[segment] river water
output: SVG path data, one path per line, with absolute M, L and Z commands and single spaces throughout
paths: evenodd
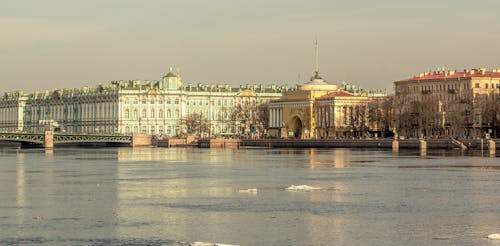
M 49 245 L 187 245 L 195 241 L 241 245 L 499 245 L 500 242 L 487 239 L 487 234 L 500 233 L 500 163 L 498 158 L 463 156 L 454 152 L 429 153 L 425 156 L 411 152 L 394 153 L 387 151 L 336 149 L 243 149 L 151 148 L 56 148 L 52 154 L 36 149 L 0 149 L 0 244 Z M 299 189 L 289 190 L 293 184 Z

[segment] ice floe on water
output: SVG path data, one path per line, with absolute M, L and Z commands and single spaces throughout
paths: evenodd
M 217 243 L 205 242 L 194 242 L 189 244 L 191 246 L 238 246 L 240 245 L 226 244 Z
M 239 190 L 239 194 L 240 193 L 256 194 L 258 192 L 257 188 L 251 188 L 247 189 L 243 189 Z
M 315 187 L 306 185 L 291 185 L 291 186 L 286 188 L 287 191 L 307 191 L 320 190 L 323 188 L 319 187 Z
M 500 234 L 494 233 L 496 234 L 492 234 L 488 235 L 488 239 L 496 240 L 500 240 Z

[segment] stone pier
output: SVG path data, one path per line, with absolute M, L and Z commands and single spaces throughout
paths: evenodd
M 53 140 L 54 136 L 54 132 L 52 131 L 45 131 L 44 138 L 44 148 L 47 149 L 53 149 L 54 147 L 54 142 Z
M 134 147 L 147 147 L 152 146 L 152 136 L 148 134 L 134 133 L 132 135 L 132 141 L 131 146 Z
M 392 142 L 392 148 L 393 152 L 398 152 L 399 150 L 399 141 L 396 139 L 395 138 Z
M 214 139 L 206 139 L 198 141 L 198 146 L 201 148 L 239 148 L 240 146 L 241 140 L 239 139 L 228 139 L 220 138 L 216 138 Z
M 425 139 L 421 139 L 420 142 L 420 150 L 421 156 L 426 156 L 427 152 L 427 141 Z
M 489 155 L 494 157 L 496 154 L 496 145 L 495 141 L 491 140 L 490 139 L 488 143 Z

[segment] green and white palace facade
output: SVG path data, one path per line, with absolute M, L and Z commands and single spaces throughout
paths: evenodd
M 237 104 L 261 104 L 281 97 L 282 93 L 294 89 L 283 86 L 273 86 L 249 85 L 234 87 L 227 85 L 212 85 L 208 84 L 184 85 L 181 77 L 170 70 L 160 81 L 114 81 L 105 85 L 100 85 L 94 88 L 85 87 L 76 89 L 57 89 L 40 92 L 26 93 L 18 91 L 4 93 L 0 98 L 0 131 L 29 131 L 36 132 L 45 130 L 51 127 L 74 133 L 118 133 L 125 134 L 136 133 L 159 134 L 169 136 L 175 136 L 181 134 L 181 123 L 183 118 L 193 113 L 201 114 L 210 123 L 210 131 L 212 135 L 235 132 L 234 123 L 231 119 L 231 114 Z

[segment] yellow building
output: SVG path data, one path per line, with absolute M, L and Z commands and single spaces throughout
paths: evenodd
M 321 78 L 316 70 L 314 75 L 309 82 L 298 86 L 296 91 L 285 92 L 280 99 L 271 101 L 269 105 L 269 130 L 268 134 L 270 137 L 291 138 L 303 139 L 318 138 L 337 137 L 360 136 L 363 131 L 367 131 L 367 111 L 368 97 L 356 95 L 340 90 L 336 85 L 330 84 Z
M 368 131 L 368 115 L 367 108 L 369 100 L 368 96 L 364 95 L 358 96 L 342 91 L 329 93 L 316 99 L 314 105 L 314 114 L 316 121 L 315 136 L 318 138 L 332 138 L 355 137 L 364 136 Z
M 293 138 L 306 139 L 314 137 L 315 129 L 315 123 L 313 107 L 315 99 L 331 92 L 337 91 L 337 86 L 330 84 L 321 78 L 317 70 L 309 82 L 298 86 L 296 91 L 285 92 L 280 99 L 272 101 L 269 106 L 269 131 L 268 135 L 272 137 Z

